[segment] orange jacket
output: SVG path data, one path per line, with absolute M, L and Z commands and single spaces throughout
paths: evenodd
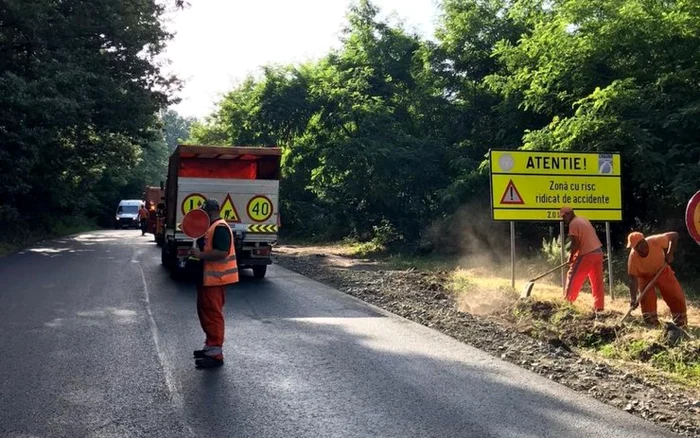
M 225 220 L 220 219 L 211 224 L 204 237 L 205 240 L 204 247 L 205 252 L 213 250 L 213 240 L 215 231 L 218 226 L 225 226 L 228 231 L 231 235 L 231 243 L 229 252 L 224 259 L 215 261 L 203 261 L 203 286 L 220 286 L 237 283 L 239 280 L 233 233 Z

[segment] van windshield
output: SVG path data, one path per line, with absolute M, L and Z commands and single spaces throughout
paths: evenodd
M 138 207 L 136 206 L 129 205 L 123 206 L 119 205 L 117 212 L 119 214 L 137 214 L 138 212 Z

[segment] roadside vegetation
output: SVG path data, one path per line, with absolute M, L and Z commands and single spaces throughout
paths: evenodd
M 443 0 L 435 40 L 427 40 L 384 16 L 369 0 L 359 0 L 349 11 L 340 47 L 316 61 L 295 65 L 267 65 L 232 89 L 208 118 L 193 125 L 190 142 L 209 144 L 278 145 L 284 149 L 281 194 L 283 231 L 289 236 L 337 241 L 347 237 L 358 240 L 358 251 L 369 254 L 383 248 L 408 254 L 473 255 L 484 249 L 508 255 L 508 224 L 491 221 L 486 155 L 490 148 L 622 153 L 624 222 L 612 224 L 613 247 L 618 251 L 632 228 L 648 233 L 676 230 L 687 237 L 683 221 L 685 206 L 700 180 L 700 133 L 696 119 L 700 113 L 700 87 L 695 79 L 700 75 L 700 11 L 697 1 L 587 0 L 542 1 L 516 0 Z M 558 236 L 558 224 L 517 223 L 518 255 L 530 259 L 539 252 L 542 240 Z M 700 247 L 683 236 L 675 266 L 681 280 L 696 277 Z
M 0 116 L 0 246 L 6 251 L 40 236 L 60 235 L 81 228 L 78 224 L 89 222 L 111 225 L 119 199 L 123 198 L 140 199 L 145 184 L 157 185 L 164 178 L 170 142 L 179 128 L 179 137 L 187 137 L 190 122 L 165 109 L 173 100 L 180 83 L 162 72 L 159 57 L 171 36 L 164 28 L 161 19 L 166 10 L 181 7 L 180 0 L 166 1 L 115 2 L 108 0 L 97 0 L 75 6 L 74 2 L 11 1 L 0 4 Z

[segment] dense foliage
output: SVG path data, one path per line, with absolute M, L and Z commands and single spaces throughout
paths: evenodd
M 100 215 L 109 207 L 112 211 L 122 194 L 141 196 L 143 184 L 162 179 L 162 164 L 168 150 L 163 141 L 158 114 L 168 103 L 168 96 L 177 83 L 161 73 L 156 57 L 161 53 L 169 36 L 158 20 L 166 7 L 153 0 L 127 0 L 115 2 L 110 0 L 2 0 L 0 6 L 0 217 L 2 239 L 14 239 L 30 228 L 49 229 L 57 219 L 77 214 Z
M 283 146 L 282 220 L 286 231 L 307 236 L 377 238 L 383 243 L 404 243 L 464 250 L 496 249 L 508 245 L 503 226 L 490 220 L 485 156 L 489 148 L 520 148 L 573 151 L 619 151 L 623 155 L 625 222 L 613 228 L 618 245 L 631 227 L 651 231 L 675 229 L 686 235 L 682 223 L 684 206 L 700 178 L 700 2 L 688 0 L 441 0 L 442 16 L 433 42 L 378 18 L 378 11 L 368 0 L 361 0 L 350 10 L 341 46 L 316 62 L 288 66 L 270 65 L 229 92 L 206 121 L 195 123 L 164 109 L 177 82 L 162 75 L 156 58 L 169 38 L 159 20 L 164 6 L 153 0 L 106 1 L 3 0 L 0 6 L 0 220 L 6 235 L 25 219 L 42 226 L 57 216 L 74 214 L 109 215 L 119 197 L 139 196 L 143 184 L 156 184 L 163 178 L 168 152 L 190 131 L 189 141 L 208 144 L 273 145 Z M 519 242 L 534 248 L 556 228 L 534 224 L 518 224 Z M 688 257 L 698 257 L 696 245 L 686 245 Z
M 342 47 L 315 63 L 293 66 L 269 66 L 227 94 L 212 117 L 192 128 L 192 140 L 205 143 L 276 145 L 284 147 L 283 221 L 294 233 L 385 237 L 389 240 L 418 241 L 421 234 L 447 246 L 465 228 L 488 244 L 499 227 L 489 220 L 488 180 L 483 164 L 488 148 L 519 148 L 571 151 L 618 151 L 623 154 L 625 221 L 614 228 L 618 243 L 629 228 L 641 227 L 647 231 L 681 229 L 684 206 L 700 179 L 700 50 L 700 3 L 693 0 L 443 0 L 437 42 L 427 41 L 379 19 L 375 6 L 364 0 L 350 11 Z M 523 225 L 523 240 L 538 244 L 546 228 Z M 442 224 L 436 233 L 432 224 Z

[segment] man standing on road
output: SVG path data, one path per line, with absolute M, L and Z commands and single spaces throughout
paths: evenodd
M 637 292 L 644 290 L 658 271 L 662 271 L 655 284 L 640 301 L 644 322 L 658 327 L 657 301 L 656 290 L 658 288 L 663 299 L 671 310 L 673 321 L 679 327 L 687 325 L 687 311 L 686 300 L 675 274 L 670 265 L 673 261 L 679 237 L 678 233 L 672 232 L 646 237 L 640 232 L 633 232 L 628 235 L 627 247 L 630 251 L 628 262 L 628 273 L 630 277 L 630 307 L 636 307 Z
M 139 225 L 142 232 L 142 236 L 146 234 L 145 233 L 147 228 L 147 222 L 149 214 L 148 210 L 146 209 L 144 204 L 141 204 L 140 209 L 139 207 L 138 213 Z
M 211 368 L 223 365 L 224 359 L 222 347 L 224 342 L 225 325 L 223 311 L 225 300 L 226 286 L 239 281 L 233 234 L 230 227 L 220 216 L 220 208 L 217 200 L 209 199 L 203 203 L 201 208 L 209 215 L 211 224 L 201 242 L 201 247 L 192 251 L 192 255 L 202 261 L 202 277 L 197 287 L 197 311 L 201 326 L 206 336 L 204 349 L 194 351 L 195 365 L 199 368 Z
M 566 298 L 570 303 L 575 301 L 586 279 L 590 280 L 594 301 L 594 312 L 604 311 L 603 251 L 601 243 L 592 224 L 587 219 L 575 215 L 574 210 L 570 207 L 561 207 L 560 216 L 568 227 L 568 233 L 571 243 L 566 291 Z

